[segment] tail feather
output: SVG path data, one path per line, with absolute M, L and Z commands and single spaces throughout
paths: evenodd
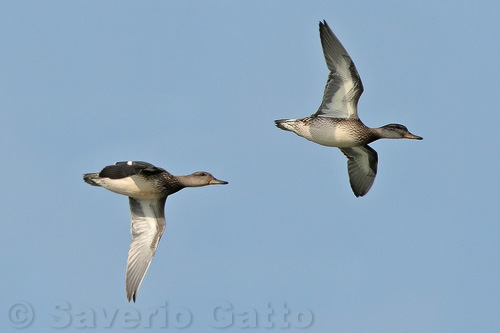
M 275 120 L 275 125 L 279 128 L 286 131 L 294 131 L 292 130 L 292 126 L 293 122 L 297 119 L 278 119 L 280 120 Z
M 87 183 L 93 186 L 102 186 L 95 181 L 99 179 L 100 179 L 99 174 L 100 173 L 88 173 L 83 175 L 83 180 Z

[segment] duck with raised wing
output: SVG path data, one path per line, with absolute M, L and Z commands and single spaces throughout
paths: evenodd
M 107 166 L 98 173 L 88 173 L 83 176 L 84 181 L 91 185 L 103 187 L 113 192 L 128 196 L 129 200 L 131 216 L 131 227 L 132 239 L 129 250 L 126 273 L 126 289 L 127 299 L 135 302 L 137 293 L 156 251 L 158 244 L 166 226 L 164 208 L 167 197 L 186 187 L 197 187 L 216 184 L 228 184 L 228 182 L 219 180 L 206 172 L 196 172 L 190 175 L 182 176 L 174 176 L 165 170 L 146 162 L 134 161 L 118 162 L 113 165 Z
M 377 128 L 369 128 L 362 123 L 357 114 L 357 107 L 358 101 L 363 91 L 363 85 L 353 62 L 345 49 L 325 21 L 319 23 L 319 30 L 323 51 L 327 66 L 330 71 L 324 92 L 322 103 L 315 114 L 301 119 L 283 119 L 275 121 L 276 126 L 280 129 L 293 132 L 298 135 L 321 145 L 339 148 L 347 158 L 348 173 L 352 190 L 357 197 L 365 195 L 373 184 L 377 171 L 378 157 L 377 152 L 367 144 L 382 138 L 397 139 L 401 138 L 422 140 L 422 137 L 411 134 L 405 126 L 398 124 L 390 124 Z

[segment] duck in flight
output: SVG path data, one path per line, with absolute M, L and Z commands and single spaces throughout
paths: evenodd
M 322 103 L 315 114 L 301 119 L 283 119 L 275 121 L 276 126 L 283 130 L 290 131 L 313 142 L 326 146 L 338 147 L 347 158 L 348 173 L 352 190 L 357 197 L 366 195 L 373 183 L 377 172 L 378 157 L 377 152 L 367 144 L 382 138 L 395 139 L 403 138 L 421 140 L 422 137 L 411 134 L 405 126 L 398 124 L 390 124 L 377 128 L 369 128 L 362 123 L 357 114 L 357 107 L 358 101 L 363 91 L 363 85 L 353 62 L 345 49 L 325 21 L 319 23 L 319 30 L 323 51 L 327 66 L 330 71 L 324 92 Z
M 186 187 L 197 187 L 216 184 L 228 184 L 228 182 L 219 180 L 206 172 L 196 172 L 190 175 L 182 176 L 174 176 L 165 170 L 146 162 L 134 161 L 118 162 L 113 165 L 104 167 L 99 173 L 88 173 L 83 175 L 84 181 L 91 185 L 103 187 L 113 192 L 128 196 L 129 200 L 131 216 L 131 230 L 132 236 L 128 256 L 126 274 L 126 289 L 127 299 L 135 302 L 137 293 L 148 269 L 166 225 L 164 211 L 165 202 L 168 196 Z

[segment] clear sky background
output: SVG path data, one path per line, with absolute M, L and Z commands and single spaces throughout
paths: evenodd
M 79 326 L 94 326 L 94 330 L 122 331 L 127 326 L 155 331 L 207 332 L 239 332 L 254 324 L 250 314 L 257 313 L 257 326 L 247 332 L 500 332 L 499 110 L 500 64 L 500 2 L 490 1 L 4 1 L 0 3 L 0 123 L 2 260 L 0 330 L 7 333 L 27 324 L 26 332 L 41 332 L 66 326 L 63 332 L 81 332 Z M 317 23 L 325 18 L 355 62 L 365 88 L 359 104 L 359 115 L 368 127 L 400 122 L 425 140 L 380 140 L 371 145 L 379 154 L 379 171 L 372 190 L 363 198 L 355 198 L 349 186 L 345 158 L 338 149 L 319 146 L 274 127 L 273 119 L 305 117 L 317 111 L 328 73 L 321 49 Z M 134 305 L 126 301 L 124 276 L 130 237 L 128 198 L 83 183 L 82 174 L 122 160 L 146 160 L 179 176 L 204 169 L 230 185 L 184 190 L 166 200 L 167 227 Z

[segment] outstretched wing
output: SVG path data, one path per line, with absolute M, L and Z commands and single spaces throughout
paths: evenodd
M 357 197 L 365 195 L 369 191 L 374 181 L 377 172 L 378 156 L 377 152 L 369 146 L 363 146 L 343 148 L 339 148 L 348 159 L 347 165 L 348 167 L 348 171 L 351 187 L 354 193 Z
M 363 91 L 363 86 L 361 80 L 352 60 L 343 46 L 325 21 L 319 23 L 320 35 L 323 51 L 327 66 L 330 71 L 324 93 L 322 102 L 318 110 L 313 116 L 321 116 L 339 118 L 358 118 L 357 113 L 357 103 Z
M 155 253 L 160 239 L 164 231 L 166 224 L 164 214 L 164 205 L 167 198 L 147 200 L 142 199 L 140 200 L 129 197 L 131 216 L 131 228 L 132 240 L 130 246 L 127 263 L 126 278 L 126 291 L 128 300 L 135 301 L 137 293 L 148 269 Z

